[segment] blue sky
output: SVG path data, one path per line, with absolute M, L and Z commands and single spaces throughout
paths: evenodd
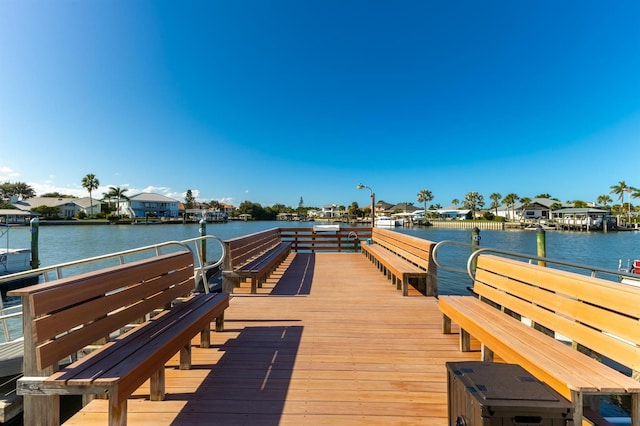
M 40 194 L 54 191 L 87 197 L 79 182 L 89 172 L 100 180 L 99 196 L 111 185 L 129 189 L 129 196 L 142 191 L 161 193 L 183 201 L 187 188 L 201 201 L 218 200 L 238 205 L 241 201 L 297 206 L 301 196 L 306 206 L 369 204 L 369 192 L 355 190 L 359 182 L 372 187 L 379 201 L 416 203 L 419 190 L 428 188 L 442 207 L 472 191 L 483 194 L 488 205 L 491 192 L 531 197 L 544 192 L 560 199 L 593 201 L 620 181 L 640 187 L 640 3 L 636 1 L 443 1 L 253 0 L 203 1 L 122 0 L 64 1 L 0 0 L 0 181 L 27 182 Z

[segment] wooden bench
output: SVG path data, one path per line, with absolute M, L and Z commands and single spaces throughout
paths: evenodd
M 571 401 L 574 407 L 574 425 L 582 425 L 584 407 L 596 402 L 599 397 L 595 395 L 631 394 L 632 406 L 632 426 L 640 426 L 640 384 L 637 380 L 640 376 L 640 288 L 579 274 L 489 255 L 478 255 L 473 291 L 479 296 L 439 296 L 439 306 L 443 316 L 443 333 L 451 333 L 451 320 L 460 326 L 460 347 L 462 351 L 470 351 L 470 335 L 480 341 L 483 361 L 491 361 L 496 354 L 506 362 L 520 365 Z M 630 369 L 630 377 L 615 370 L 601 361 L 608 358 Z
M 267 230 L 224 241 L 226 252 L 224 263 L 223 279 L 232 281 L 237 288 L 241 279 L 251 278 L 251 293 L 255 294 L 257 290 L 268 277 L 291 252 L 291 242 L 282 241 L 280 228 Z M 224 290 L 231 291 L 228 286 L 224 286 Z
M 437 292 L 437 277 L 436 266 L 432 257 L 432 253 L 435 243 L 427 240 L 381 228 L 372 228 L 372 244 L 362 244 L 362 251 L 366 257 L 372 261 L 397 287 L 397 289 L 401 289 L 404 296 L 408 296 L 408 288 L 410 281 L 415 280 L 419 290 L 430 296 L 435 296 Z
M 225 293 L 191 294 L 194 287 L 194 261 L 191 252 L 183 251 L 137 261 L 15 290 L 9 294 L 22 297 L 24 334 L 24 377 L 19 380 L 17 392 L 24 396 L 24 412 L 25 424 L 51 425 L 60 423 L 59 394 L 85 395 L 85 403 L 94 396 L 109 397 L 109 425 L 125 425 L 127 418 L 127 398 L 147 380 L 151 379 L 150 400 L 162 400 L 165 394 L 164 371 L 166 362 L 180 352 L 180 369 L 189 369 L 191 365 L 191 340 L 201 332 L 201 346 L 208 347 L 210 340 L 210 323 L 216 318 L 216 329 L 222 329 L 223 314 L 229 303 L 229 295 Z M 71 364 L 59 369 L 65 359 L 71 359 Z M 121 334 L 122 329 L 129 330 Z

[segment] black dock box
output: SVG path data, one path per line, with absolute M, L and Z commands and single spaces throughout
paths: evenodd
M 448 386 L 448 408 L 449 426 L 565 426 L 572 425 L 572 404 L 547 385 L 534 377 L 518 365 L 469 361 L 471 362 L 447 362 Z

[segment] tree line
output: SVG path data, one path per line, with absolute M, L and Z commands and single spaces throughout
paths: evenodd
M 640 189 L 629 185 L 623 180 L 610 187 L 610 193 L 599 195 L 596 200 L 598 205 L 614 214 L 628 214 L 640 210 L 640 206 L 632 206 L 631 199 L 640 199 Z M 297 209 L 283 204 L 276 204 L 265 208 L 261 204 L 249 201 L 243 201 L 234 211 L 235 215 L 248 214 L 259 220 L 275 219 L 280 213 L 294 213 L 305 217 L 308 210 L 316 210 L 318 207 L 305 207 L 301 196 Z M 12 196 L 22 200 L 32 198 L 36 196 L 35 190 L 29 185 L 23 182 L 7 182 L 0 184 L 0 208 L 7 209 L 13 208 L 9 202 Z M 532 198 L 519 196 L 515 193 L 509 193 L 503 197 L 500 193 L 494 192 L 488 197 L 491 202 L 485 213 L 486 218 L 497 215 L 498 207 L 504 204 L 513 210 L 518 202 L 525 207 L 532 202 Z M 471 211 L 470 217 L 475 217 L 477 211 L 483 210 L 486 204 L 484 196 L 475 191 L 467 192 L 462 200 L 456 198 L 450 201 L 453 207 L 467 209 Z M 108 192 L 104 193 L 101 199 L 107 204 L 107 214 L 115 209 L 116 215 L 120 210 L 120 201 L 129 199 L 126 194 L 129 189 L 110 186 Z M 198 203 L 191 190 L 187 189 L 184 203 L 187 209 L 197 206 L 216 210 L 221 208 L 221 203 L 215 200 L 207 202 Z M 93 204 L 93 193 L 98 190 L 100 183 L 98 178 L 93 174 L 89 173 L 81 179 L 81 186 L 88 191 L 91 206 Z M 354 201 L 348 207 L 342 206 L 337 206 L 338 210 L 344 212 L 352 217 L 363 217 L 372 214 L 369 206 L 362 208 Z M 434 199 L 433 191 L 426 189 L 422 189 L 417 194 L 417 202 L 422 204 L 425 211 L 442 208 L 440 204 L 426 205 Z M 546 198 L 554 201 L 550 208 L 559 209 L 564 204 L 559 200 L 546 193 L 537 195 L 533 198 Z M 574 200 L 565 202 L 576 207 L 586 207 L 588 203 L 581 200 Z M 63 197 L 76 198 L 55 192 L 41 195 L 41 197 Z M 612 194 L 621 203 L 610 205 L 614 200 Z M 404 202 L 408 205 L 413 205 L 413 202 Z M 91 210 L 88 216 L 93 216 Z M 378 203 L 385 203 L 382 199 Z

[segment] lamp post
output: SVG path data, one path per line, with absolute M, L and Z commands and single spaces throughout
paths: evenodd
M 371 222 L 372 228 L 375 227 L 375 195 L 372 189 L 369 187 L 362 184 L 358 184 L 360 185 L 357 185 L 357 189 L 369 189 L 371 198 Z

